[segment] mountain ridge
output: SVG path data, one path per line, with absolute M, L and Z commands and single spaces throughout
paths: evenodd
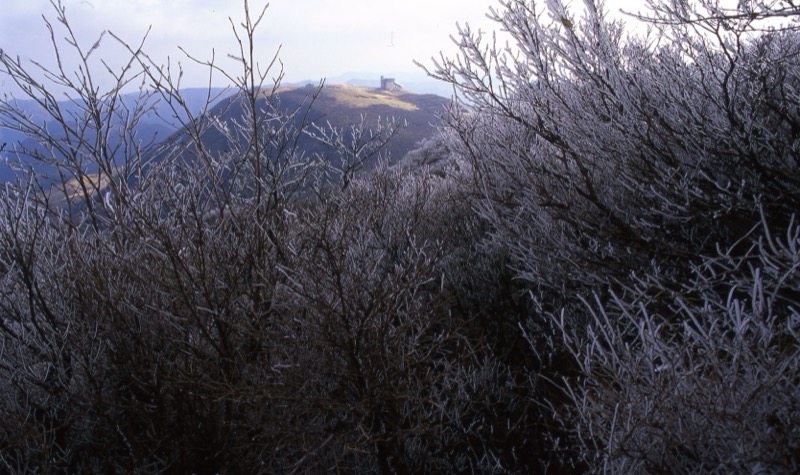
M 436 133 L 440 114 L 450 101 L 438 95 L 409 93 L 403 90 L 385 90 L 341 84 L 319 86 L 308 84 L 304 86 L 289 85 L 265 92 L 258 100 L 256 107 L 262 110 L 274 106 L 286 112 L 308 108 L 301 119 L 297 118 L 296 127 L 306 127 L 310 130 L 335 128 L 340 131 L 346 131 L 356 124 L 375 129 L 390 118 L 403 125 L 382 150 L 384 158 L 391 164 L 397 163 L 409 152 L 413 150 L 423 141 Z M 227 127 L 235 127 L 235 121 L 245 113 L 246 101 L 239 101 L 240 95 L 231 95 L 207 112 Z M 233 148 L 219 129 L 211 128 L 202 135 L 203 148 L 212 153 L 224 153 Z M 303 133 L 298 138 L 299 147 L 306 155 L 330 153 L 329 147 L 309 134 Z M 172 143 L 187 143 L 188 139 L 180 130 L 169 139 Z
M 345 129 L 364 120 L 366 126 L 376 126 L 379 119 L 394 118 L 405 125 L 385 148 L 389 160 L 394 163 L 401 159 L 422 141 L 434 135 L 439 118 L 438 114 L 444 109 L 449 100 L 434 94 L 415 94 L 402 89 L 390 91 L 346 84 L 326 84 L 318 91 L 319 86 L 307 82 L 305 85 L 289 84 L 266 93 L 262 100 L 268 97 L 286 110 L 301 107 L 316 96 L 310 106 L 309 120 L 318 127 L 332 126 L 341 129 Z M 173 116 L 171 111 L 163 101 L 155 101 L 137 126 L 137 137 L 145 143 L 151 142 L 155 144 L 180 140 L 180 136 L 185 133 L 179 130 L 180 119 Z M 194 88 L 185 90 L 190 97 L 186 102 L 193 114 L 204 110 L 203 103 L 207 97 L 218 97 L 207 110 L 210 115 L 218 115 L 229 123 L 244 112 L 237 103 L 238 94 L 235 90 Z M 17 166 L 29 167 L 42 174 L 53 173 L 53 168 L 36 163 L 26 163 L 24 157 L 13 157 L 13 145 L 18 142 L 29 147 L 37 146 L 32 140 L 17 133 L 0 128 L 0 142 L 5 142 L 6 146 L 0 157 L 0 182 L 9 181 L 18 176 L 9 162 Z M 210 130 L 203 136 L 204 144 L 213 152 L 223 152 L 227 147 L 220 134 Z M 305 134 L 301 138 L 303 149 L 310 153 L 322 153 L 321 145 Z M 31 114 L 41 114 L 42 111 L 31 110 L 31 105 L 36 106 L 35 101 L 19 102 Z M 132 102 L 140 93 L 124 95 L 123 101 Z

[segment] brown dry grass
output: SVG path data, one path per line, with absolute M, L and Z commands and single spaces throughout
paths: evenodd
M 415 104 L 406 101 L 393 92 L 346 85 L 327 86 L 327 91 L 336 101 L 355 108 L 362 108 L 377 105 L 384 105 L 408 111 L 419 110 Z

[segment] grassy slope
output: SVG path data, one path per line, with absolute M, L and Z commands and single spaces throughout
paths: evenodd
M 436 125 L 439 121 L 438 115 L 449 101 L 437 95 L 407 93 L 402 91 L 382 91 L 378 89 L 343 85 L 331 85 L 325 87 L 314 103 L 309 117 L 317 125 L 324 126 L 328 123 L 339 128 L 346 128 L 353 124 L 359 123 L 363 115 L 368 125 L 376 125 L 379 119 L 392 117 L 407 124 L 389 144 L 386 150 L 389 154 L 391 162 L 397 162 L 408 152 L 414 149 L 420 141 L 436 133 Z M 291 110 L 308 101 L 316 87 L 289 87 L 279 90 L 277 99 L 283 108 Z M 304 144 L 308 152 L 323 152 L 324 148 L 308 139 Z M 239 113 L 236 107 L 232 107 L 225 116 L 229 118 Z M 212 148 L 223 147 L 223 143 L 215 143 Z

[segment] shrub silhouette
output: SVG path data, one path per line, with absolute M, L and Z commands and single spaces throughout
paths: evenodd
M 282 75 L 276 55 L 263 67 L 256 63 L 253 35 L 265 12 L 245 6 L 244 22 L 231 22 L 239 42 L 235 72 L 214 61 L 199 63 L 233 83 L 233 93 L 221 102 L 210 93 L 200 110 L 182 94 L 178 75 L 113 34 L 102 37 L 128 58 L 121 73 L 102 68 L 74 36 L 62 3 L 54 1 L 54 48 L 77 60 L 74 69 L 40 70 L 0 51 L 0 71 L 49 114 L 57 130 L 23 114 L 12 98 L 0 101 L 0 124 L 29 138 L 6 152 L 31 166 L 3 189 L 0 209 L 0 462 L 7 472 L 357 473 L 796 472 L 798 462 L 798 226 L 798 67 L 797 8 L 792 2 L 741 2 L 731 10 L 710 0 L 692 2 L 653 1 L 640 19 L 657 26 L 648 36 L 630 36 L 593 1 L 577 13 L 556 0 L 543 3 L 508 0 L 489 11 L 501 31 L 495 42 L 465 26 L 458 31 L 459 56 L 435 60 L 428 73 L 453 85 L 457 96 L 444 116 L 443 131 L 392 168 L 381 153 L 400 129 L 397 120 L 361 121 L 344 130 L 314 126 L 308 120 L 322 86 L 307 89 L 308 101 L 287 109 L 276 98 Z M 134 131 L 157 99 L 182 127 L 174 140 L 149 144 Z M 123 90 L 141 83 L 140 101 L 122 101 Z M 313 137 L 326 152 L 307 152 L 298 137 Z M 209 133 L 225 139 L 224 151 L 206 145 Z M 56 101 L 55 89 L 70 95 L 71 108 Z M 208 105 L 231 103 L 217 115 Z M 220 120 L 236 109 L 237 121 Z

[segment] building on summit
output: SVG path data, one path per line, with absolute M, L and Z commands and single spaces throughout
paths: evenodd
M 402 86 L 401 86 L 395 82 L 395 78 L 388 78 L 381 76 L 381 84 L 380 89 L 386 91 L 392 91 L 402 89 Z

